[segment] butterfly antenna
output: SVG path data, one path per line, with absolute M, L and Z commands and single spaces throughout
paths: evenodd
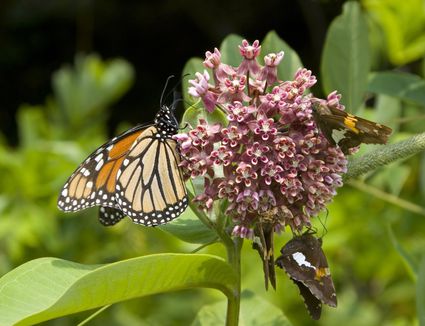
M 175 90 L 179 87 L 185 77 L 189 76 L 191 74 L 186 74 L 184 75 L 183 75 L 169 92 L 165 95 L 165 92 L 167 88 L 169 81 L 172 78 L 176 76 L 172 75 L 171 75 L 168 77 L 166 82 L 161 96 L 160 105 L 161 107 L 163 104 L 163 100 L 164 98 L 168 98 L 171 93 L 173 93 L 173 97 L 172 108 L 177 102 L 178 104 L 180 97 L 181 99 L 181 93 Z
M 329 213 L 329 210 L 326 208 L 325 207 L 326 211 L 326 215 L 324 219 L 324 223 L 319 217 L 319 221 L 323 228 L 323 232 L 321 238 L 322 238 L 326 235 L 328 231 L 326 227 L 326 224 Z
M 161 96 L 160 101 L 160 107 L 162 107 L 163 103 L 164 96 L 170 80 L 171 79 L 175 77 L 174 75 L 169 75 L 167 79 L 164 86 Z M 165 96 L 168 97 L 170 93 L 169 93 Z M 172 90 L 173 91 L 175 88 Z

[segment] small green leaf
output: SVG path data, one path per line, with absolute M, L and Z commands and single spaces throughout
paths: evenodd
M 182 85 L 184 104 L 186 109 L 194 104 L 199 99 L 194 99 L 188 94 L 188 90 L 190 86 L 189 81 L 191 79 L 195 79 L 195 72 L 204 73 L 202 72 L 207 69 L 203 65 L 203 59 L 195 57 L 188 60 L 183 69 L 182 76 Z
M 389 72 L 372 73 L 370 76 L 367 90 L 373 93 L 384 94 L 395 97 L 405 101 L 411 102 L 425 107 L 425 80 L 416 75 L 400 72 Z
M 419 324 L 421 326 L 425 326 L 425 255 L 423 255 L 420 265 L 419 264 L 418 276 L 416 292 L 416 304 L 418 316 Z
M 128 90 L 132 83 L 134 78 L 134 71 L 131 65 L 127 62 L 121 59 L 115 59 L 108 61 L 102 61 L 97 55 L 78 55 L 75 60 L 75 68 L 63 67 L 53 75 L 52 82 L 58 105 L 66 119 L 76 126 L 86 123 L 87 119 L 103 110 L 120 97 Z
M 250 291 L 243 291 L 241 299 L 240 325 L 244 325 L 269 326 L 273 325 L 280 326 L 288 326 L 292 325 L 280 309 Z M 226 301 L 221 301 L 213 304 L 204 306 L 199 312 L 195 320 L 191 325 L 194 326 L 225 325 L 225 315 L 223 312 L 226 308 Z
M 235 67 L 240 65 L 240 64 L 242 60 L 242 56 L 240 55 L 238 46 L 242 44 L 243 39 L 244 38 L 240 36 L 235 34 L 230 34 L 225 38 L 221 44 L 220 48 L 221 56 L 221 61 L 224 63 Z
M 106 265 L 83 265 L 55 258 L 43 258 L 34 260 L 20 266 L 7 274 L 0 279 L 0 325 L 31 325 L 55 318 L 103 306 L 138 297 L 195 287 L 205 287 L 217 289 L 228 296 L 232 295 L 237 280 L 232 268 L 225 261 L 218 257 L 210 255 L 192 254 L 160 254 L 135 258 Z
M 285 41 L 281 39 L 275 31 L 270 31 L 266 36 L 261 45 L 262 58 L 266 55 L 270 53 L 277 53 L 284 50 L 284 57 L 278 67 L 278 77 L 282 80 L 293 80 L 295 73 L 298 69 L 304 67 L 298 55 Z
M 209 113 L 203 108 L 201 103 L 199 102 L 193 105 L 186 110 L 182 118 L 182 124 L 189 123 L 193 128 L 199 124 L 199 119 L 203 119 L 207 121 L 211 125 L 215 123 L 219 123 L 223 126 L 226 126 L 228 123 L 227 117 L 223 111 L 217 108 L 211 113 Z
M 398 196 L 400 193 L 411 172 L 411 166 L 402 164 L 396 164 L 400 162 L 398 162 L 390 165 L 380 171 L 377 175 L 372 178 L 371 184 L 378 188 L 384 188 L 388 187 L 391 194 Z
M 201 244 L 209 243 L 217 239 L 217 234 L 206 226 L 197 218 L 195 213 L 188 207 L 184 213 L 177 219 L 176 219 L 170 223 L 160 226 L 159 228 L 164 231 L 169 233 L 186 242 L 192 243 Z
M 375 111 L 375 115 L 373 117 L 373 121 L 385 124 L 393 129 L 393 135 L 397 132 L 399 128 L 399 124 L 396 120 L 401 116 L 402 111 L 402 107 L 399 99 L 392 96 L 388 96 L 383 94 L 379 94 L 376 99 Z
M 329 93 L 335 90 L 342 94 L 341 102 L 345 104 L 349 112 L 356 112 L 362 103 L 367 84 L 367 80 L 370 67 L 369 49 L 367 23 L 361 11 L 359 3 L 352 1 L 344 3 L 343 13 L 334 20 L 329 28 L 324 47 L 321 66 L 322 79 L 325 93 Z
M 18 121 L 20 142 L 22 146 L 30 148 L 34 146 L 36 142 L 41 140 L 45 140 L 49 138 L 49 125 L 46 120 L 45 111 L 42 106 L 38 106 L 22 105 L 19 109 L 17 117 Z

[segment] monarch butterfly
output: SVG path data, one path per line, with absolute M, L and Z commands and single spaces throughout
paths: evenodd
M 175 103 L 170 108 L 162 104 L 152 125 L 139 125 L 114 138 L 97 149 L 79 166 L 64 185 L 58 199 L 58 208 L 66 212 L 73 212 L 94 206 L 101 206 L 99 213 L 99 220 L 103 225 L 108 226 L 116 224 L 126 215 L 130 217 L 134 223 L 150 226 L 154 226 L 166 223 L 179 216 L 186 208 L 188 204 L 188 198 L 181 171 L 179 167 L 180 158 L 176 142 L 172 137 L 178 131 L 178 123 L 174 115 Z

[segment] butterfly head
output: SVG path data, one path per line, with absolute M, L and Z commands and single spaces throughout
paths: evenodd
M 158 112 L 155 118 L 155 124 L 160 131 L 165 131 L 167 134 L 172 135 L 176 134 L 179 126 L 178 122 L 174 114 L 175 107 L 172 104 L 171 108 L 165 105 L 163 105 Z

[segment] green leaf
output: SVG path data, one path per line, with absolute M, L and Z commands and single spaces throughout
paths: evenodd
M 388 0 L 384 1 L 374 0 L 363 0 L 362 3 L 371 20 L 379 26 L 379 32 L 383 33 L 383 49 L 390 62 L 396 65 L 403 65 L 423 57 L 425 53 L 425 37 L 424 33 L 425 15 L 423 0 L 407 0 L 403 1 L 395 0 Z
M 419 323 L 420 326 L 425 326 L 425 255 L 423 255 L 419 268 L 418 272 L 418 276 L 416 292 L 416 305 Z
M 420 154 L 419 175 L 419 188 L 421 192 L 422 198 L 424 197 L 425 193 L 425 152 L 423 152 Z
M 240 325 L 245 325 L 268 326 L 272 325 L 281 326 L 288 326 L 292 325 L 280 309 L 250 291 L 243 291 L 241 299 Z M 222 313 L 226 308 L 226 301 L 220 301 L 220 302 L 205 306 L 201 309 L 192 325 L 193 326 L 225 325 L 225 314 Z
M 52 80 L 55 95 L 62 113 L 69 122 L 75 126 L 84 124 L 88 118 L 99 113 L 119 98 L 128 90 L 132 83 L 134 78 L 134 72 L 132 66 L 127 62 L 121 59 L 115 59 L 108 61 L 102 61 L 97 55 L 78 55 L 75 60 L 75 68 L 65 67 L 54 73 Z
M 217 239 L 217 235 L 214 231 L 210 229 L 197 218 L 195 214 L 189 206 L 184 213 L 177 219 L 173 220 L 171 223 L 165 224 L 159 227 L 162 230 L 169 233 L 186 242 L 192 243 L 201 244 L 209 243 Z
M 19 133 L 20 143 L 23 147 L 33 147 L 36 143 L 49 138 L 49 126 L 46 120 L 45 113 L 42 106 L 32 106 L 24 104 L 19 108 L 17 118 L 18 125 L 19 129 Z
M 217 289 L 230 297 L 236 282 L 236 277 L 232 269 L 225 261 L 218 257 L 210 255 L 192 254 L 160 254 L 135 258 L 106 265 L 83 265 L 55 258 L 43 258 L 34 260 L 22 265 L 4 276 L 0 280 L 0 325 L 31 325 L 55 318 L 103 306 L 138 297 L 195 287 L 205 287 Z
M 404 264 L 412 279 L 416 279 L 417 277 L 418 270 L 419 268 L 417 262 L 415 262 L 414 258 L 406 251 L 395 236 L 390 225 L 389 224 L 387 230 L 391 241 L 394 247 L 402 259 Z
M 370 67 L 370 62 L 367 25 L 358 3 L 353 1 L 345 2 L 342 15 L 338 16 L 332 23 L 328 31 L 324 47 L 321 66 L 322 79 L 325 93 L 329 93 L 335 90 L 342 94 L 341 102 L 345 104 L 349 112 L 356 112 L 363 102 L 363 98 L 367 85 L 367 80 Z
M 397 123 L 397 119 L 401 117 L 402 111 L 402 107 L 399 99 L 392 96 L 388 96 L 383 94 L 379 94 L 376 99 L 375 112 L 375 116 L 371 117 L 374 121 L 385 124 L 393 129 L 393 135 L 397 132 L 399 128 L 400 123 Z
M 384 94 L 398 98 L 402 100 L 414 103 L 425 107 L 425 80 L 416 75 L 400 72 L 380 72 L 378 73 L 372 73 L 370 76 L 367 90 L 373 93 Z
M 221 61 L 224 63 L 235 67 L 240 65 L 240 64 L 242 60 L 242 56 L 240 55 L 238 46 L 242 44 L 243 39 L 244 38 L 240 36 L 235 34 L 230 34 L 225 38 L 221 44 L 220 48 L 221 56 Z
M 198 72 L 202 73 L 206 69 L 203 65 L 203 59 L 195 57 L 188 60 L 183 69 L 182 76 L 182 80 L 183 96 L 185 108 L 187 108 L 195 104 L 198 99 L 194 99 L 188 94 L 188 90 L 190 85 L 189 80 L 195 78 L 195 73 Z
M 199 119 L 204 119 L 211 125 L 215 123 L 219 123 L 223 126 L 226 126 L 228 123 L 227 117 L 223 111 L 217 108 L 211 113 L 208 113 L 205 108 L 203 108 L 201 103 L 197 102 L 186 110 L 182 118 L 182 124 L 189 123 L 193 128 L 199 124 Z
M 398 197 L 400 193 L 412 170 L 410 166 L 402 164 L 397 164 L 400 162 L 396 162 L 388 166 L 377 174 L 372 180 L 371 184 L 378 188 L 383 188 L 388 187 L 390 193 Z
M 281 39 L 275 31 L 270 31 L 266 36 L 261 45 L 262 54 L 262 58 L 266 55 L 270 53 L 277 53 L 284 50 L 284 57 L 278 67 L 278 75 L 281 80 L 293 80 L 295 73 L 298 69 L 304 67 L 298 55 L 285 41 Z

